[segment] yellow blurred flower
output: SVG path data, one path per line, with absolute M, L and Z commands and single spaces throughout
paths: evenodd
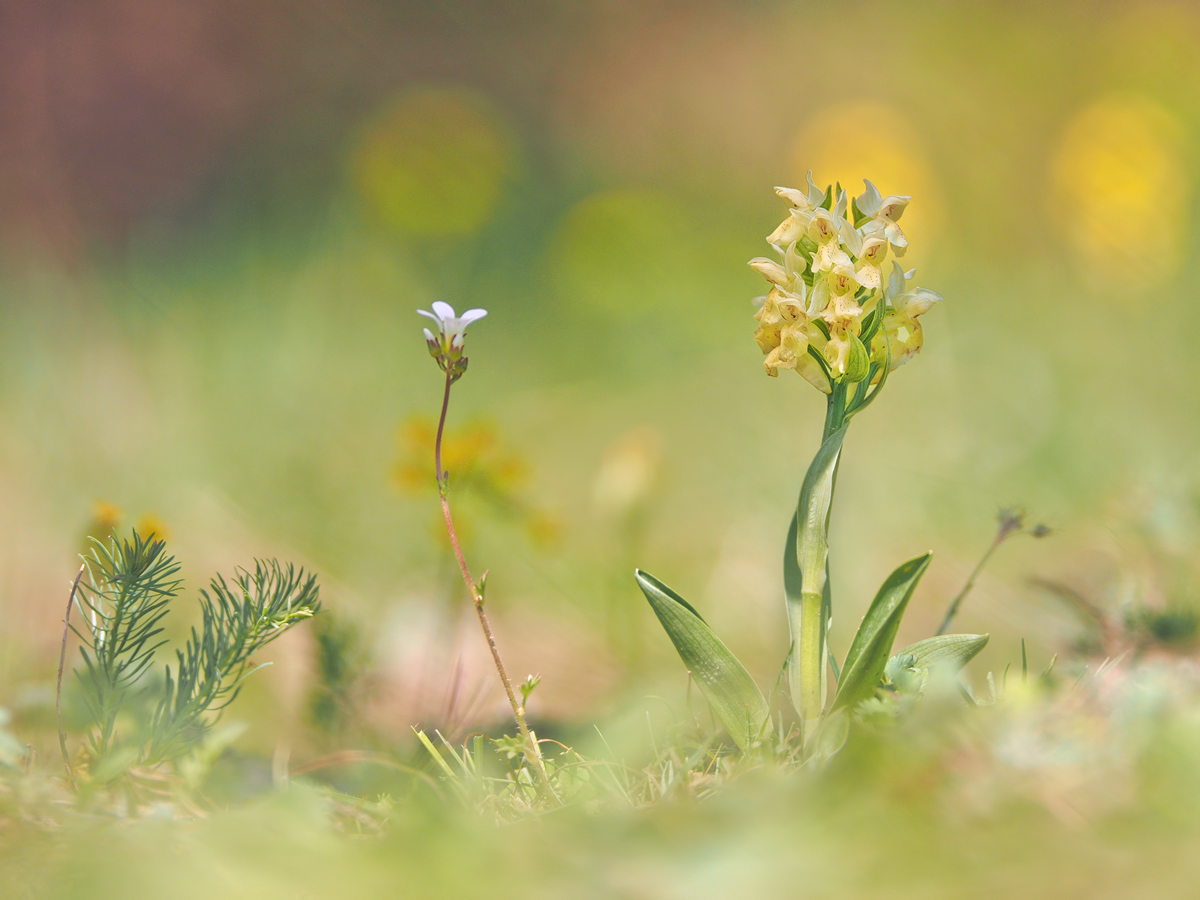
M 492 424 L 475 421 L 444 432 L 442 446 L 442 464 L 450 480 L 450 489 L 456 496 L 474 498 L 495 513 L 518 520 L 534 541 L 541 543 L 553 543 L 561 530 L 560 522 L 551 514 L 534 506 L 520 494 L 528 480 L 529 466 L 520 454 L 503 447 Z M 426 416 L 416 415 L 406 420 L 398 430 L 399 456 L 392 470 L 393 484 L 404 493 L 437 489 L 434 459 L 436 439 L 436 423 Z M 465 539 L 470 530 L 470 516 L 459 511 L 456 516 L 460 538 Z M 435 532 L 443 540 L 446 534 L 440 527 Z
M 169 538 L 170 534 L 161 519 L 152 513 L 145 513 L 140 518 L 135 530 L 143 539 L 148 540 L 153 539 L 166 542 Z
M 643 427 L 624 433 L 607 447 L 593 485 L 592 495 L 595 506 L 604 515 L 617 518 L 636 512 L 650 497 L 659 479 L 662 456 L 662 433 L 651 427 Z
M 1178 118 L 1147 98 L 1126 94 L 1104 97 L 1076 113 L 1064 127 L 1051 166 L 1053 213 L 1086 272 L 1122 291 L 1152 289 L 1179 273 L 1187 234 L 1192 184 L 1189 168 L 1184 159 L 1184 132 Z

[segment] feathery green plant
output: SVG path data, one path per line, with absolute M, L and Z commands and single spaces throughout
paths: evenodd
M 98 542 L 84 564 L 86 575 L 77 592 L 83 625 L 69 625 L 80 638 L 84 670 L 76 670 L 93 721 L 84 742 L 93 774 L 115 775 L 132 765 L 153 766 L 182 757 L 201 740 L 222 710 L 236 698 L 247 676 L 260 667 L 253 665 L 252 656 L 297 623 L 312 617 L 320 608 L 317 576 L 275 561 L 256 561 L 254 571 L 241 570 L 229 581 L 217 574 L 200 594 L 201 621 L 176 654 L 175 665 L 166 664 L 159 678 L 153 677 L 157 651 L 165 645 L 163 622 L 180 590 L 179 566 L 160 540 L 133 533 L 132 539 Z M 138 722 L 134 707 L 151 708 L 146 722 Z

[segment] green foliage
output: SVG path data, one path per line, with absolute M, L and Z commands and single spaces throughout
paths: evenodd
M 135 532 L 132 539 L 97 545 L 86 563 L 88 576 L 80 591 L 83 626 L 73 626 L 81 639 L 85 673 L 77 671 L 94 724 L 85 740 L 95 780 L 114 778 L 132 764 L 151 766 L 181 757 L 200 742 L 219 712 L 235 699 L 245 679 L 255 668 L 251 656 L 297 623 L 313 616 L 320 608 L 316 576 L 276 562 L 256 561 L 254 572 L 240 570 L 230 582 L 218 574 L 200 595 L 201 622 L 176 655 L 176 665 L 166 665 L 160 680 L 151 678 L 156 651 L 165 644 L 162 623 L 179 591 L 178 565 L 160 540 L 145 540 Z M 152 710 L 146 723 L 119 727 L 130 706 L 148 704 Z
M 803 699 L 806 690 L 816 702 L 810 704 L 818 715 L 825 692 L 826 638 L 831 611 L 827 565 L 829 517 L 846 426 L 842 426 L 825 439 L 807 470 L 786 542 L 783 565 L 786 600 L 792 651 L 789 672 L 789 683 L 793 704 L 804 716 Z
M 159 639 L 163 631 L 161 624 L 180 585 L 178 564 L 164 552 L 165 544 L 160 540 L 146 539 L 134 531 L 132 540 L 112 540 L 107 544 L 97 543 L 85 561 L 88 579 L 80 584 L 83 627 L 71 626 L 83 642 L 80 649 L 86 668 L 86 677 L 75 671 L 86 688 L 85 697 L 95 725 L 88 737 L 89 754 L 96 760 L 108 758 L 118 741 L 116 723 L 127 697 L 153 664 L 155 651 L 167 641 Z
M 252 655 L 282 635 L 290 626 L 312 617 L 320 608 L 316 576 L 274 561 L 256 561 L 254 572 L 240 570 L 230 584 L 219 574 L 211 580 L 209 590 L 201 590 L 202 628 L 193 630 L 184 648 L 176 652 L 177 664 L 174 671 L 166 666 L 163 692 L 152 721 L 150 741 L 141 762 L 150 765 L 182 755 L 208 728 L 207 714 L 222 710 L 237 697 L 245 678 L 257 668 L 251 662 Z
M 931 554 L 927 553 L 901 565 L 885 581 L 878 591 L 856 633 L 845 659 L 832 709 L 852 708 L 858 703 L 870 697 L 883 676 L 900 623 L 911 596 L 931 559 Z
M 313 633 L 315 641 L 317 677 L 309 699 L 309 715 L 314 725 L 326 733 L 338 733 L 344 729 L 352 715 L 363 674 L 368 664 L 368 657 L 359 628 L 353 622 L 326 610 L 313 622 Z
M 904 648 L 892 657 L 893 661 L 904 657 L 906 666 L 925 669 L 944 665 L 953 671 L 959 671 L 986 646 L 990 635 L 951 634 L 932 637 L 919 641 Z
M 1181 605 L 1174 605 L 1161 610 L 1143 606 L 1135 610 L 1129 617 L 1127 628 L 1132 632 L 1141 634 L 1153 641 L 1171 647 L 1185 647 L 1195 644 L 1200 628 L 1200 617 L 1194 609 Z
M 677 650 L 689 672 L 716 715 L 740 748 L 745 749 L 758 738 L 769 715 L 768 704 L 750 674 L 716 635 L 695 609 L 667 586 L 649 574 L 639 570 L 634 573 L 638 584 Z

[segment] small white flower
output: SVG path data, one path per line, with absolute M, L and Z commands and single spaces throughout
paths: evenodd
M 454 309 L 451 305 L 442 301 L 434 301 L 431 305 L 433 311 L 417 310 L 418 314 L 425 316 L 437 322 L 439 331 L 443 338 L 448 338 L 457 347 L 462 347 L 462 336 L 469 324 L 487 315 L 486 310 L 478 308 L 466 310 L 461 316 L 456 316 Z M 435 338 L 428 329 L 424 329 L 427 341 L 431 341 Z

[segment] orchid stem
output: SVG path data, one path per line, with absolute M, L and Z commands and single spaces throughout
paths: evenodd
M 484 609 L 484 597 L 477 582 L 473 579 L 461 548 L 453 521 L 449 502 L 447 479 L 442 467 L 441 450 L 453 376 L 447 371 L 443 398 L 435 445 L 435 469 L 442 510 L 448 536 L 464 582 L 467 588 L 498 673 L 525 744 L 525 758 L 538 772 L 539 790 L 545 798 L 555 803 L 561 802 L 553 790 L 538 743 L 528 727 L 523 706 L 517 699 L 502 659 L 488 618 Z

